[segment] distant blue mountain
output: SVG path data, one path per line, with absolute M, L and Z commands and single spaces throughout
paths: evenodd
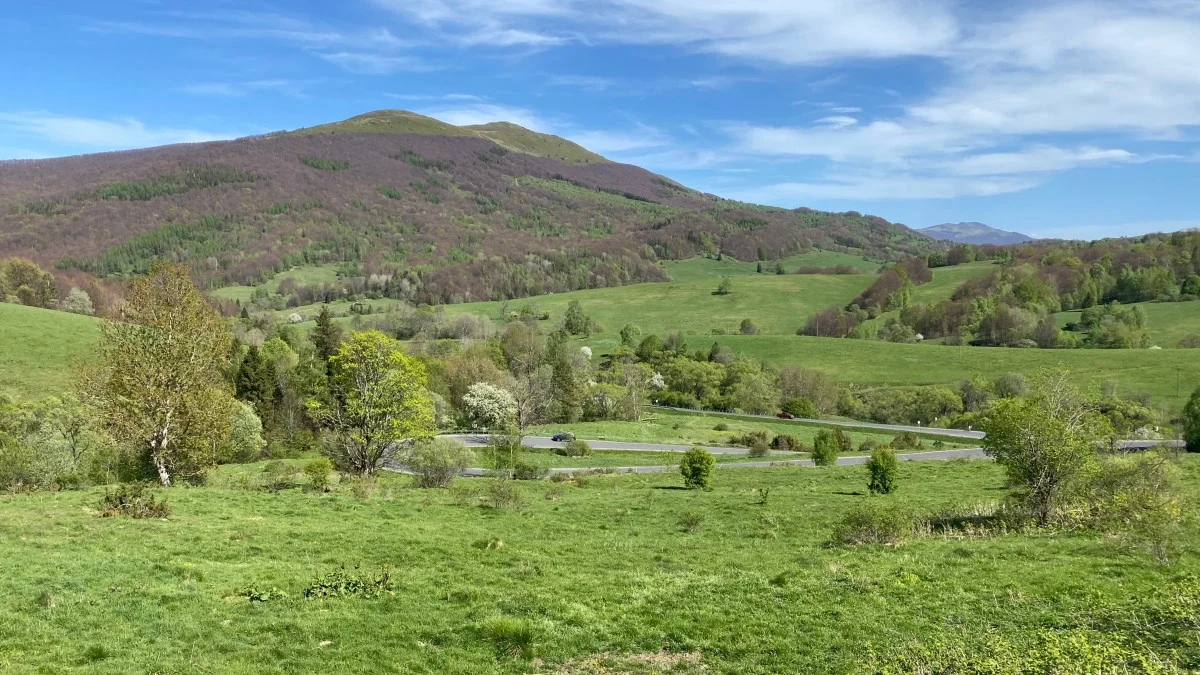
M 1033 237 L 1016 232 L 1000 230 L 978 222 L 962 222 L 958 223 L 945 223 L 916 230 L 919 232 L 934 239 L 951 241 L 956 243 L 1005 245 L 1016 244 L 1033 241 Z

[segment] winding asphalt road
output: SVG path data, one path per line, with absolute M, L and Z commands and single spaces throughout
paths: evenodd
M 989 459 L 982 448 L 961 448 L 900 454 L 896 457 L 901 461 L 940 461 Z M 656 465 L 650 466 L 553 468 L 548 470 L 548 474 L 581 475 L 603 473 L 653 473 L 678 471 L 678 465 Z M 637 452 L 684 453 L 693 445 L 639 443 L 615 441 L 586 441 L 593 449 L 631 451 Z M 717 463 L 715 468 L 766 468 L 782 466 L 796 466 L 811 467 L 815 465 L 811 459 L 769 460 Z M 1159 446 L 1179 448 L 1184 446 L 1181 441 L 1120 441 L 1117 448 L 1128 450 L 1138 450 Z M 450 434 L 444 437 L 457 438 L 469 447 L 486 447 L 488 439 L 486 434 L 470 433 L 466 434 Z M 535 448 L 550 449 L 562 447 L 563 443 L 556 442 L 547 437 L 524 437 L 524 445 Z M 711 446 L 702 446 L 713 454 L 748 455 L 748 449 L 742 448 Z M 836 463 L 843 466 L 864 464 L 869 457 L 862 455 L 839 457 Z M 485 476 L 491 473 L 486 469 L 470 468 L 462 473 L 466 476 Z M 392 470 L 404 471 L 399 466 Z M 891 429 L 903 428 L 887 426 Z M 885 425 L 874 425 L 878 428 Z
M 801 418 L 797 418 L 790 420 L 783 419 L 770 415 L 757 415 L 742 413 L 729 413 L 717 411 L 700 411 L 691 409 L 662 406 L 649 406 L 653 409 L 658 409 L 697 414 L 710 413 L 715 415 L 756 419 L 767 419 L 777 422 L 788 422 L 812 425 L 825 425 L 899 432 L 909 431 L 922 434 L 968 439 L 981 439 L 986 435 L 981 431 L 974 431 L 903 425 L 895 425 L 853 421 Z

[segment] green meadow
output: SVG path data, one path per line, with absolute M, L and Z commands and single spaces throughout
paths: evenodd
M 902 462 L 897 495 L 869 498 L 862 467 L 719 469 L 712 491 L 680 490 L 678 474 L 595 476 L 574 483 L 515 482 L 516 500 L 492 501 L 492 479 L 461 479 L 449 490 L 415 490 L 407 477 L 385 475 L 370 492 L 342 485 L 326 495 L 292 488 L 273 493 L 249 488 L 247 476 L 263 466 L 223 467 L 205 487 L 173 489 L 169 519 L 100 518 L 95 508 L 104 490 L 0 496 L 0 598 L 0 671 L 104 673 L 187 672 L 254 673 L 379 672 L 448 673 L 729 673 L 872 672 L 914 642 L 984 656 L 984 646 L 1004 643 L 1020 654 L 1057 635 L 1063 643 L 1156 637 L 1143 647 L 1188 669 L 1200 666 L 1200 648 L 1184 626 L 1193 626 L 1200 559 L 1188 551 L 1169 569 L 1087 532 L 915 538 L 900 546 L 828 547 L 832 526 L 849 510 L 867 502 L 926 511 L 992 502 L 1003 494 L 1004 475 L 990 462 Z M 391 572 L 391 588 L 377 597 L 305 598 L 304 591 L 320 577 L 342 567 Z M 1200 460 L 1183 457 L 1185 483 L 1194 496 Z M 1180 537 L 1195 550 L 1197 527 L 1190 523 Z
M 100 335 L 98 320 L 85 316 L 0 302 L 0 393 L 27 400 L 58 394 L 70 389 L 74 362 L 89 360 Z
M 862 387 L 952 384 L 976 375 L 992 378 L 1011 372 L 1030 374 L 1047 367 L 1065 367 L 1072 372 L 1080 389 L 1097 393 L 1105 382 L 1113 382 L 1119 395 L 1148 393 L 1178 409 L 1200 381 L 1200 361 L 1195 350 L 1173 349 L 1102 350 L 1098 349 L 1052 350 L 889 343 L 881 341 L 793 336 L 737 336 L 697 337 L 689 340 L 689 347 L 704 348 L 715 341 L 732 349 L 777 365 L 794 364 L 824 372 L 837 382 Z
M 1147 319 L 1147 328 L 1153 344 L 1165 348 L 1177 346 L 1182 339 L 1190 335 L 1200 335 L 1200 302 L 1147 302 L 1135 304 L 1144 311 Z M 1060 328 L 1071 322 L 1079 322 L 1081 311 L 1059 312 L 1056 316 Z M 1196 352 L 1196 357 L 1200 359 L 1200 352 Z

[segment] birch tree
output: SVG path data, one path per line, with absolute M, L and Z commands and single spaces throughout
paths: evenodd
M 145 277 L 136 278 L 128 287 L 123 320 L 103 324 L 99 367 L 85 374 L 81 391 L 111 435 L 141 453 L 164 487 L 170 487 L 175 477 L 194 478 L 215 464 L 217 449 L 227 438 L 234 401 L 220 370 L 232 339 L 228 327 L 191 281 L 185 268 L 158 262 Z

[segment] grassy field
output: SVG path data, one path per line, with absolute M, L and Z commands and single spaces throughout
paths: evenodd
M 835 381 L 859 386 L 949 384 L 977 375 L 993 377 L 1012 372 L 1031 374 L 1042 368 L 1054 366 L 1066 367 L 1074 373 L 1080 387 L 1087 391 L 1098 391 L 1101 385 L 1110 380 L 1116 382 L 1118 394 L 1149 393 L 1159 400 L 1180 408 L 1189 394 L 1200 382 L 1200 362 L 1194 350 L 1169 349 L 1155 350 L 1048 350 L 980 347 L 951 347 L 929 344 L 897 344 L 880 341 L 768 335 L 764 336 L 726 336 L 690 340 L 689 345 L 700 348 L 714 340 L 733 349 L 778 365 L 795 364 L 825 372 Z
M 1147 325 L 1153 343 L 1164 348 L 1177 346 L 1180 340 L 1189 335 L 1200 335 L 1200 302 L 1158 302 L 1136 303 L 1146 313 Z M 1069 322 L 1079 322 L 1081 311 L 1059 312 L 1056 316 L 1060 328 Z
M 276 275 L 262 285 L 268 292 L 275 293 L 281 282 L 287 279 L 292 279 L 298 284 L 302 285 L 333 284 L 338 280 L 337 273 L 345 265 L 339 262 L 329 264 L 297 267 Z M 256 286 L 231 286 L 210 291 L 211 296 L 244 302 L 249 301 Z
M 347 488 L 323 495 L 291 489 L 274 494 L 243 489 L 217 475 L 208 487 L 171 491 L 172 517 L 164 521 L 97 517 L 95 507 L 104 490 L 0 496 L 0 531 L 5 547 L 0 572 L 0 671 L 15 673 L 54 672 L 107 673 L 182 672 L 259 673 L 362 672 L 467 673 L 750 673 L 863 671 L 870 650 L 881 654 L 915 641 L 973 645 L 983 637 L 1028 646 L 1042 630 L 1090 629 L 1103 639 L 1113 628 L 1104 617 L 1140 617 L 1135 610 L 1200 571 L 1194 552 L 1166 570 L 1085 533 L 912 540 L 902 547 L 826 547 L 832 525 L 850 508 L 874 499 L 931 509 L 997 500 L 1005 483 L 998 467 L 986 462 L 902 463 L 898 496 L 867 497 L 862 467 L 719 470 L 712 492 L 679 490 L 677 474 L 601 476 L 576 484 L 517 483 L 523 509 L 489 507 L 489 479 L 461 480 L 450 490 L 413 490 L 407 478 L 385 476 L 370 499 L 355 498 Z M 395 589 L 379 598 L 304 599 L 304 588 L 330 570 L 391 568 Z M 1185 669 L 1200 665 L 1195 641 L 1181 643 L 1176 657 Z M 1185 480 L 1194 495 L 1200 460 L 1184 457 Z M 532 644 L 532 661 L 511 654 L 513 642 Z M 1194 545 L 1198 533 L 1192 524 L 1183 536 Z M 697 525 L 690 533 L 680 526 L 685 516 Z
M 99 338 L 99 322 L 91 317 L 0 302 L 0 393 L 28 400 L 59 394 L 71 388 L 72 363 L 78 359 L 90 359 L 93 345 Z
M 753 419 L 729 415 L 690 413 L 658 409 L 647 410 L 643 420 L 638 422 L 610 421 L 535 426 L 528 429 L 527 435 L 552 435 L 560 431 L 571 431 L 580 439 L 675 444 L 695 444 L 711 446 L 730 445 L 730 438 L 756 431 L 766 431 L 770 437 L 782 434 L 792 435 L 810 446 L 820 426 L 791 421 L 764 419 Z M 867 439 L 886 444 L 894 438 L 895 434 L 852 431 L 846 430 L 847 434 L 856 447 Z M 950 439 L 942 439 L 946 447 L 967 447 Z M 723 424 L 727 429 L 719 431 L 713 428 Z M 930 443 L 935 439 L 931 436 L 925 443 Z
M 743 318 L 751 318 L 763 334 L 792 334 L 801 326 L 808 315 L 834 304 L 845 304 L 870 283 L 872 278 L 864 275 L 817 276 L 813 275 L 763 275 L 737 278 L 729 295 L 713 295 L 716 281 L 705 279 L 696 281 L 633 285 L 619 288 L 589 290 L 538 297 L 533 301 L 539 309 L 550 312 L 552 322 L 561 317 L 570 301 L 578 300 L 586 313 L 606 331 L 593 337 L 592 344 L 603 349 L 619 342 L 619 331 L 627 322 L 637 325 L 646 333 L 653 332 L 662 335 L 672 331 L 680 331 L 687 335 L 711 335 L 714 330 L 736 333 Z M 448 314 L 466 312 L 495 315 L 501 303 L 488 302 L 445 306 Z M 510 309 L 518 308 L 523 301 L 509 302 Z
M 726 257 L 719 261 L 709 258 L 697 257 L 691 259 L 675 261 L 664 261 L 660 264 L 674 282 L 688 282 L 709 279 L 718 279 L 723 276 L 744 276 L 757 274 L 757 261 L 742 262 Z M 820 267 L 834 267 L 840 265 L 848 265 L 863 274 L 875 274 L 881 265 L 878 261 L 864 260 L 861 256 L 832 251 L 815 250 L 810 252 L 793 256 L 777 261 L 767 261 L 762 263 L 766 273 L 774 274 L 773 269 L 776 262 L 782 263 L 789 274 L 800 266 Z

